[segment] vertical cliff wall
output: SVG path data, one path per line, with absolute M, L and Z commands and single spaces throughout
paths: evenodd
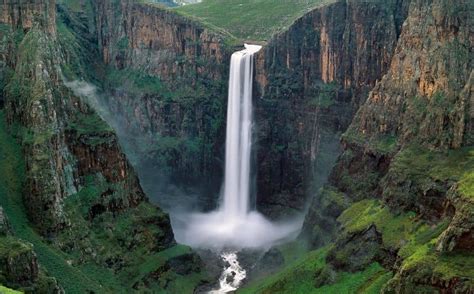
M 309 193 L 316 190 L 324 183 L 333 164 L 339 153 L 339 136 L 348 126 L 354 113 L 367 97 L 369 91 L 388 69 L 401 29 L 402 23 L 406 16 L 409 1 L 370 2 L 352 1 L 342 1 L 315 9 L 296 21 L 288 30 L 274 37 L 261 53 L 257 62 L 257 79 L 260 95 L 256 102 L 256 117 L 258 130 L 256 136 L 258 144 L 257 157 L 258 166 L 257 183 L 259 206 L 270 214 L 278 214 L 282 207 L 288 206 L 301 211 L 304 207 Z
M 469 1 L 454 2 L 442 0 L 432 1 L 412 0 L 409 8 L 409 12 L 386 73 L 375 86 L 342 138 L 344 150 L 331 173 L 328 183 L 314 199 L 307 216 L 303 232 L 308 234 L 313 245 L 318 247 L 332 239 L 335 243 L 326 260 L 334 269 L 343 270 L 365 266 L 375 260 L 396 273 L 383 289 L 384 293 L 419 291 L 440 292 L 472 292 L 472 274 L 467 265 L 473 262 L 472 244 L 474 228 L 471 220 L 473 208 L 472 195 L 473 150 L 472 131 L 472 57 L 472 14 L 474 7 Z M 361 249 L 371 246 L 370 250 Z
M 33 25 L 39 25 L 43 27 L 50 33 L 54 33 L 56 30 L 55 18 L 56 12 L 56 0 L 28 0 L 24 1 L 16 0 L 13 1 L 9 0 L 3 0 L 0 4 L 0 23 L 9 24 L 13 26 L 25 29 L 29 29 L 33 27 Z
M 213 198 L 219 189 L 222 175 L 222 167 L 223 145 L 225 133 L 225 113 L 226 105 L 229 50 L 222 35 L 175 13 L 159 7 L 131 1 L 103 1 L 97 4 L 97 22 L 99 35 L 98 42 L 104 61 L 108 66 L 105 89 L 111 98 L 104 101 L 106 108 L 120 118 L 118 125 L 124 132 L 123 137 L 132 146 L 126 150 L 136 154 L 136 164 L 143 173 L 142 177 L 146 189 L 155 195 L 164 195 L 156 185 L 161 179 L 168 179 L 170 184 L 178 184 L 184 186 L 200 187 L 208 191 L 203 193 Z

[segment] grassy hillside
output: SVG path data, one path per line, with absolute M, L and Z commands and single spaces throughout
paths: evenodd
M 17 144 L 15 139 L 9 135 L 6 129 L 3 110 L 0 113 L 0 204 L 5 210 L 8 216 L 16 236 L 31 243 L 38 257 L 40 263 L 47 271 L 51 275 L 57 278 L 66 291 L 71 293 L 86 292 L 90 290 L 101 291 L 101 287 L 98 283 L 67 263 L 67 257 L 63 254 L 50 247 L 31 227 L 26 215 L 22 200 L 22 189 L 24 177 L 24 164 L 21 152 L 21 147 Z
M 371 264 L 368 268 L 363 271 L 352 273 L 342 272 L 329 274 L 325 260 L 329 248 L 325 247 L 308 253 L 279 272 L 262 280 L 258 280 L 251 283 L 242 289 L 238 289 L 238 293 L 246 294 L 257 293 L 267 294 L 274 293 L 301 293 L 299 294 L 312 293 L 378 293 L 386 281 L 391 278 L 392 274 L 377 263 Z M 316 286 L 319 276 L 324 276 L 327 275 L 333 275 L 331 285 Z
M 286 28 L 293 23 L 296 19 L 312 9 L 326 3 L 334 2 L 334 0 L 233 0 L 204 0 L 201 3 L 179 7 L 174 9 L 179 13 L 184 15 L 198 18 L 201 21 L 208 24 L 225 30 L 240 40 L 261 42 L 269 40 L 272 35 L 277 32 Z

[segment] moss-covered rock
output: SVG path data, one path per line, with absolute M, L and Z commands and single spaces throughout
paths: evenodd
M 338 224 L 336 220 L 340 215 L 350 204 L 350 200 L 342 193 L 335 188 L 330 186 L 324 186 L 314 198 L 309 208 L 302 230 L 301 236 L 309 241 L 312 247 L 319 247 L 331 241 L 333 235 L 336 231 Z

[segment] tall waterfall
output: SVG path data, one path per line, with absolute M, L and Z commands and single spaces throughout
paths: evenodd
M 252 89 L 254 65 L 254 54 L 260 50 L 262 46 L 252 45 L 245 45 L 245 49 L 234 53 L 231 58 L 228 98 L 225 169 L 222 200 L 218 209 L 207 213 L 183 213 L 179 215 L 172 214 L 172 222 L 175 235 L 177 241 L 194 247 L 221 249 L 259 248 L 267 248 L 285 240 L 296 236 L 302 224 L 302 218 L 277 223 L 271 222 L 255 210 L 250 200 L 252 133 Z
M 234 53 L 231 58 L 228 98 L 225 169 L 223 210 L 227 216 L 233 218 L 245 216 L 249 210 L 250 188 L 250 180 L 252 124 L 252 93 L 254 54 L 260 50 L 262 46 L 250 45 L 245 44 L 245 49 Z

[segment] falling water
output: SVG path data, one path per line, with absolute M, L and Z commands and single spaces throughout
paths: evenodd
M 188 213 L 181 215 L 174 215 L 172 219 L 177 241 L 194 247 L 218 249 L 265 248 L 292 237 L 296 235 L 302 224 L 302 219 L 284 223 L 272 223 L 255 210 L 255 206 L 250 201 L 252 134 L 252 90 L 254 66 L 254 54 L 260 50 L 262 46 L 252 45 L 245 45 L 245 49 L 234 53 L 231 60 L 228 99 L 225 168 L 222 203 L 217 210 L 209 213 Z
M 238 218 L 245 217 L 249 210 L 250 186 L 250 167 L 251 145 L 252 113 L 252 94 L 253 72 L 253 55 L 261 49 L 261 46 L 251 45 L 245 45 L 246 49 L 234 53 L 231 58 L 230 77 L 228 95 L 227 125 L 225 173 L 223 206 L 223 210 L 228 217 L 233 218 Z

